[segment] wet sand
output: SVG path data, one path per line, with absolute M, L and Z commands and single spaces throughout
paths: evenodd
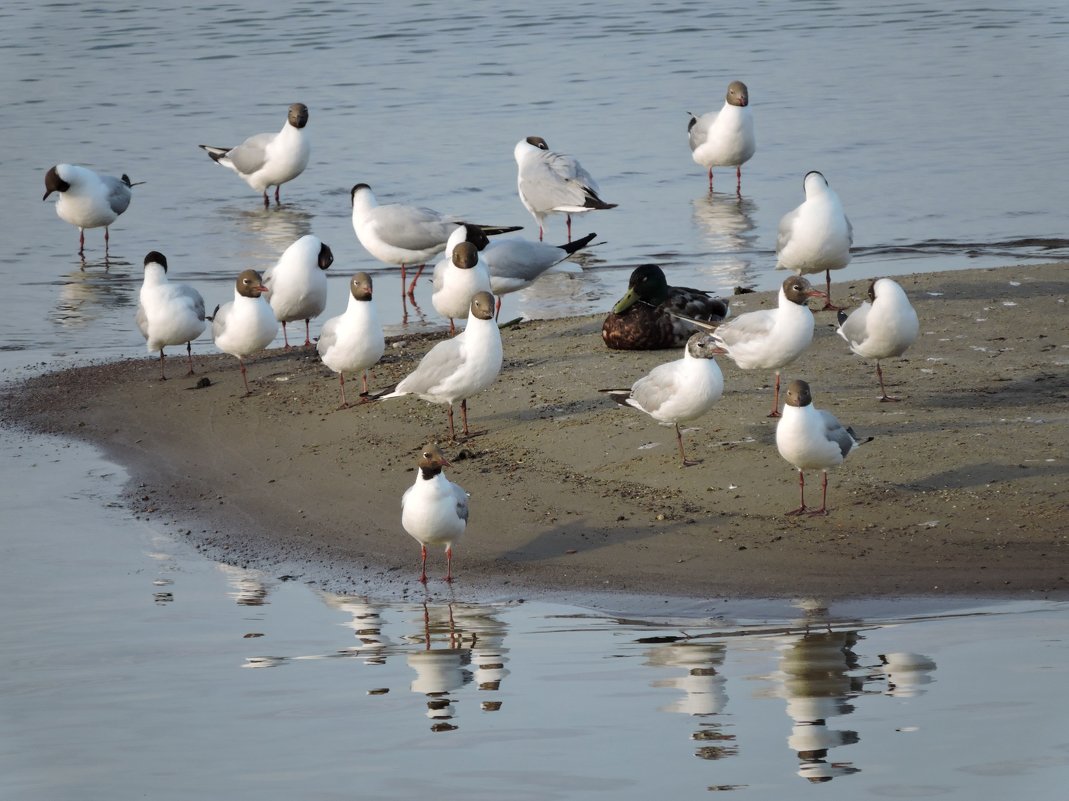
M 171 381 L 158 381 L 158 360 L 149 357 L 46 374 L 3 390 L 4 419 L 95 443 L 132 472 L 129 502 L 139 515 L 182 532 L 213 558 L 329 584 L 336 589 L 396 596 L 418 591 L 419 547 L 400 527 L 400 496 L 413 480 L 416 455 L 429 439 L 440 440 L 452 464 L 446 473 L 472 494 L 468 534 L 456 551 L 454 592 L 504 598 L 551 592 L 580 599 L 602 591 L 699 599 L 820 597 L 825 599 L 924 596 L 1069 597 L 1069 528 L 1067 264 L 947 272 L 899 278 L 921 318 L 921 337 L 903 357 L 882 363 L 889 391 L 903 401 L 881 404 L 873 364 L 855 356 L 835 333 L 833 312 L 818 312 L 814 344 L 783 376 L 808 379 L 817 404 L 872 440 L 830 474 L 828 517 L 785 516 L 798 502 L 798 476 L 774 448 L 770 372 L 740 370 L 722 356 L 726 390 L 718 406 L 684 433 L 689 455 L 701 464 L 680 468 L 673 430 L 596 392 L 599 388 L 622 387 L 680 352 L 609 352 L 600 341 L 601 316 L 522 323 L 502 329 L 506 365 L 496 385 L 470 401 L 471 427 L 486 432 L 460 443 L 448 443 L 445 408 L 408 397 L 339 409 L 338 380 L 310 350 L 271 351 L 249 361 L 250 397 L 245 397 L 236 361 L 228 356 L 195 357 L 198 376 L 186 379 L 177 347 L 168 365 Z M 400 380 L 441 334 L 395 337 L 371 384 L 380 388 Z M 869 282 L 838 281 L 832 286 L 835 302 L 860 303 Z M 733 298 L 733 314 L 773 305 L 774 295 L 761 293 Z M 445 593 L 443 555 L 431 553 L 431 593 Z M 807 475 L 807 501 L 819 503 L 819 472 Z M 378 291 L 397 290 L 387 277 Z

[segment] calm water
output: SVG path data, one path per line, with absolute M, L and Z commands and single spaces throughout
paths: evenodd
M 6 103 L 0 237 L 0 378 L 10 380 L 50 365 L 145 353 L 133 321 L 144 253 L 167 253 L 173 275 L 197 285 L 211 306 L 230 297 L 233 277 L 243 267 L 267 268 L 296 237 L 314 231 L 335 250 L 330 315 L 343 309 L 346 276 L 359 269 L 375 272 L 383 319 L 401 331 L 396 272 L 373 263 L 351 232 L 349 188 L 368 181 L 380 196 L 536 230 L 516 195 L 512 145 L 531 133 L 580 158 L 619 209 L 577 219 L 576 232 L 597 231 L 602 241 L 577 277 L 557 276 L 506 300 L 505 315 L 549 316 L 604 310 L 619 296 L 634 265 L 657 260 L 675 282 L 728 292 L 736 284 L 773 287 L 775 223 L 801 200 L 801 176 L 820 168 L 840 195 L 854 224 L 858 255 L 840 279 L 1064 258 L 1064 132 L 1069 126 L 1069 14 L 1061 4 L 1022 3 L 1007 11 L 961 4 L 827 4 L 592 3 L 356 4 L 324 2 L 260 6 L 7 2 L 0 11 L 0 83 Z M 733 607 L 669 625 L 543 604 L 484 606 L 437 597 L 427 606 L 331 596 L 277 576 L 240 573 L 206 561 L 117 507 L 124 472 L 81 447 L 4 433 L 0 480 L 3 558 L 0 562 L 0 795 L 15 798 L 410 798 L 430 792 L 444 798 L 694 797 L 729 787 L 755 798 L 841 797 L 1062 798 L 1069 773 L 1069 739 L 1064 732 L 1067 615 L 1061 605 L 980 606 L 930 618 L 896 607 L 831 610 L 832 632 L 814 615 L 808 639 L 798 613 L 740 613 Z M 231 144 L 252 133 L 276 130 L 295 99 L 311 107 L 312 163 L 269 211 L 237 177 L 211 164 L 196 143 Z M 146 181 L 112 232 L 111 260 L 104 265 L 102 231 L 88 231 L 86 262 L 76 257 L 77 233 L 40 200 L 45 169 L 63 160 Z M 741 198 L 725 170 L 712 196 L 685 143 L 686 112 L 716 109 L 731 78 L 748 82 L 757 122 L 758 154 L 744 170 Z M 438 326 L 424 282 L 409 329 Z M 547 239 L 563 242 L 563 220 L 552 219 Z M 920 654 L 910 665 L 880 654 Z

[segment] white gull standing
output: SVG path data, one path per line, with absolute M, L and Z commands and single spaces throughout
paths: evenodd
M 268 268 L 264 274 L 264 284 L 269 290 L 269 302 L 283 330 L 285 348 L 289 348 L 286 326 L 288 322 L 304 320 L 306 324 L 306 335 L 305 346 L 311 345 L 310 334 L 310 319 L 316 317 L 324 311 L 327 301 L 327 280 L 325 272 L 333 262 L 333 254 L 330 248 L 317 237 L 310 234 L 298 239 L 285 250 L 276 264 Z
M 868 293 L 869 299 L 848 315 L 844 310 L 838 313 L 838 334 L 849 344 L 851 351 L 865 358 L 874 359 L 882 396 L 881 402 L 896 401 L 900 399 L 887 395 L 879 360 L 902 355 L 917 338 L 919 333 L 919 320 L 905 292 L 899 284 L 889 278 L 880 278 L 872 281 Z
M 698 164 L 708 169 L 709 191 L 713 192 L 713 166 L 735 166 L 737 174 L 737 193 L 741 193 L 741 166 L 754 155 L 756 148 L 753 113 L 749 105 L 748 89 L 744 83 L 736 80 L 729 84 L 723 107 L 718 111 L 709 112 L 696 117 L 692 114 L 688 127 L 688 137 L 693 160 Z
M 325 323 L 317 343 L 317 350 L 324 364 L 339 375 L 343 408 L 348 406 L 345 391 L 344 371 L 362 372 L 362 402 L 367 400 L 367 370 L 378 362 L 385 350 L 384 334 L 372 296 L 372 278 L 367 273 L 359 272 L 350 279 L 348 304 L 344 314 L 328 319 Z
M 451 335 L 455 333 L 455 318 L 467 317 L 472 298 L 480 291 L 491 292 L 491 278 L 486 264 L 480 257 L 476 246 L 465 239 L 469 226 L 461 226 L 451 236 L 445 250 L 447 257 L 434 266 L 432 304 L 437 312 L 449 320 Z
M 429 402 L 446 404 L 451 440 L 456 441 L 452 406 L 460 401 L 464 437 L 470 436 L 467 418 L 467 399 L 492 385 L 500 372 L 503 360 L 500 332 L 494 318 L 494 298 L 489 292 L 478 292 L 472 300 L 465 330 L 453 338 L 439 342 L 424 356 L 414 371 L 389 391 L 375 396 L 384 399 L 413 394 Z
M 722 396 L 724 385 L 722 373 L 714 358 L 717 348 L 714 337 L 707 333 L 695 333 L 689 339 L 681 359 L 659 365 L 648 374 L 635 382 L 629 390 L 605 390 L 617 403 L 633 407 L 649 415 L 661 424 L 674 425 L 682 467 L 695 465 L 686 456 L 679 424 L 695 420 L 708 412 Z
M 783 414 L 776 427 L 776 444 L 780 455 L 798 470 L 801 496 L 800 506 L 786 514 L 795 515 L 806 513 L 826 516 L 827 470 L 842 463 L 853 449 L 863 443 L 851 428 L 845 427 L 830 413 L 813 407 L 811 391 L 808 383 L 802 380 L 792 380 L 789 385 Z M 804 498 L 804 470 L 822 470 L 822 503 L 820 509 L 812 510 L 806 506 Z M 870 437 L 863 442 L 872 441 Z
M 517 185 L 521 201 L 539 225 L 539 241 L 543 239 L 543 225 L 546 214 L 565 213 L 567 222 L 568 241 L 571 242 L 571 215 L 603 209 L 615 208 L 617 204 L 604 202 L 599 196 L 600 190 L 592 175 L 572 156 L 551 151 L 543 137 L 531 136 L 518 142 L 513 150 L 518 169 Z
M 199 144 L 215 162 L 236 172 L 252 189 L 262 192 L 265 207 L 269 205 L 268 187 L 275 186 L 275 202 L 280 203 L 279 192 L 281 185 L 298 177 L 306 168 L 310 155 L 310 142 L 305 129 L 309 118 L 308 107 L 302 103 L 294 103 L 289 106 L 286 122 L 278 133 L 262 133 L 250 137 L 235 147 L 219 147 Z
M 164 365 L 164 347 L 185 343 L 187 347 L 188 375 L 194 374 L 191 352 L 191 341 L 203 333 L 206 323 L 204 300 L 197 290 L 187 285 L 169 282 L 167 275 L 168 265 L 166 257 L 158 251 L 151 251 L 144 258 L 144 274 L 136 316 L 136 323 L 141 333 L 145 338 L 148 351 L 154 353 L 158 351 L 160 359 L 161 380 L 166 380 Z
M 444 251 L 450 236 L 459 226 L 470 224 L 456 217 L 445 215 L 433 209 L 396 203 L 379 204 L 370 186 L 364 182 L 352 186 L 351 195 L 353 228 L 360 243 L 372 256 L 383 262 L 401 266 L 402 300 L 405 295 L 406 270 L 407 266 L 418 266 L 417 273 L 407 291 L 408 297 L 414 297 L 415 285 L 426 264 Z M 480 226 L 483 232 L 489 235 L 519 230 L 518 226 Z
M 442 468 L 450 464 L 435 443 L 430 443 L 424 449 L 418 462 L 415 482 L 402 495 L 402 527 L 421 544 L 421 582 L 427 584 L 426 563 L 428 545 L 444 545 L 447 562 L 446 582 L 452 582 L 452 548 L 462 537 L 465 532 L 469 514 L 468 493 L 445 476 Z
M 109 227 L 129 206 L 132 196 L 131 188 L 144 182 L 133 183 L 125 173 L 119 178 L 99 175 L 88 168 L 67 164 L 56 164 L 47 171 L 44 180 L 46 189 L 42 200 L 46 200 L 54 191 L 59 195 L 55 205 L 57 215 L 63 220 L 79 228 L 80 236 L 79 255 L 84 255 L 84 232 L 86 228 L 105 227 L 105 257 L 107 257 L 110 236 Z
M 830 187 L 826 179 L 820 172 L 810 171 L 804 178 L 805 201 L 782 217 L 779 223 L 776 250 L 778 259 L 777 268 L 791 270 L 800 275 L 825 273 L 827 285 L 826 300 L 823 310 L 838 310 L 831 302 L 830 287 L 830 270 L 844 268 L 851 260 L 850 247 L 853 241 L 852 225 L 846 215 L 839 197 Z
M 807 304 L 808 297 L 823 297 L 824 293 L 814 289 L 805 277 L 793 276 L 784 281 L 779 290 L 777 307 L 745 313 L 719 324 L 683 317 L 702 329 L 712 332 L 718 347 L 742 369 L 773 369 L 775 373 L 774 401 L 770 417 L 779 417 L 780 370 L 797 359 L 811 343 L 814 330 L 814 317 Z
M 279 324 L 274 313 L 263 294 L 268 291 L 259 273 L 251 268 L 240 273 L 235 282 L 234 300 L 217 307 L 212 317 L 212 328 L 215 345 L 221 350 L 234 356 L 238 359 L 247 397 L 251 392 L 247 380 L 247 372 L 243 359 L 267 347 L 277 334 Z

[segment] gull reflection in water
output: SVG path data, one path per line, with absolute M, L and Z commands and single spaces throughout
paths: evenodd
M 721 643 L 682 642 L 656 647 L 647 652 L 647 665 L 672 669 L 677 675 L 652 682 L 653 687 L 672 688 L 681 691 L 682 695 L 660 709 L 664 711 L 700 717 L 699 728 L 691 734 L 691 738 L 704 744 L 694 752 L 700 758 L 713 760 L 733 756 L 738 753 L 734 735 L 724 731 L 725 724 L 717 719 L 727 706 L 726 680 L 721 672 L 727 647 Z
M 217 569 L 224 574 L 230 587 L 228 594 L 239 606 L 261 606 L 268 603 L 267 598 L 274 584 L 262 571 L 247 569 L 222 563 L 217 563 Z
M 297 206 L 284 205 L 266 209 L 262 208 L 254 209 L 235 206 L 224 207 L 218 210 L 219 216 L 225 224 L 252 233 L 267 246 L 265 250 L 275 258 L 299 238 L 312 233 L 312 225 L 313 215 Z
M 451 694 L 472 681 L 473 675 L 468 666 L 471 661 L 471 649 L 464 646 L 464 635 L 457 629 L 454 621 L 452 604 L 435 608 L 425 602 L 422 607 L 423 619 L 423 636 L 411 635 L 405 638 L 408 642 L 422 643 L 422 650 L 409 651 L 406 657 L 408 665 L 417 673 L 410 686 L 412 692 L 427 695 L 427 717 L 434 721 L 430 729 L 436 732 L 457 730 L 458 726 L 452 722 L 457 715 Z
M 886 694 L 894 697 L 909 698 L 920 696 L 926 691 L 923 687 L 933 682 L 935 678 L 930 675 L 936 668 L 935 661 L 921 654 L 908 652 L 894 652 L 879 655 L 883 673 L 886 677 L 887 685 Z
M 751 199 L 738 197 L 733 194 L 713 193 L 697 197 L 692 202 L 694 222 L 702 235 L 707 251 L 705 260 L 711 265 L 702 272 L 718 277 L 723 284 L 750 285 L 758 271 L 756 264 L 758 241 L 754 219 L 757 206 Z
M 383 631 L 384 621 L 382 614 L 383 606 L 360 597 L 321 592 L 320 597 L 330 607 L 350 615 L 351 619 L 341 625 L 352 629 L 358 644 L 344 651 L 348 655 L 355 656 L 363 660 L 364 664 L 373 665 L 385 664 L 388 652 L 392 645 L 391 640 Z
M 812 783 L 823 782 L 860 771 L 849 762 L 828 760 L 831 749 L 858 743 L 860 738 L 856 731 L 832 729 L 829 725 L 830 719 L 849 714 L 855 709 L 851 701 L 863 691 L 864 678 L 854 675 L 858 667 L 858 660 L 852 649 L 859 639 L 856 631 L 810 633 L 782 642 L 777 674 L 773 677 L 780 683 L 776 693 L 786 700 L 786 710 L 793 723 L 788 745 L 797 755 L 799 762 L 798 774 Z
M 133 308 L 136 304 L 140 289 L 140 281 L 134 281 L 130 275 L 128 262 L 113 260 L 109 263 L 117 269 L 111 270 L 75 270 L 60 277 L 56 305 L 50 317 L 61 327 L 84 328 L 101 317 L 123 307 Z M 134 312 L 130 311 L 129 316 L 132 325 Z

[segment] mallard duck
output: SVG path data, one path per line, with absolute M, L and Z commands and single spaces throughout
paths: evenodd
M 710 297 L 707 292 L 690 288 L 669 286 L 661 268 L 655 264 L 640 265 L 630 275 L 628 291 L 616 304 L 603 322 L 602 337 L 609 349 L 626 350 L 649 350 L 681 347 L 699 328 L 689 321 L 673 316 L 675 314 L 709 323 L 719 323 L 729 315 L 728 301 Z

